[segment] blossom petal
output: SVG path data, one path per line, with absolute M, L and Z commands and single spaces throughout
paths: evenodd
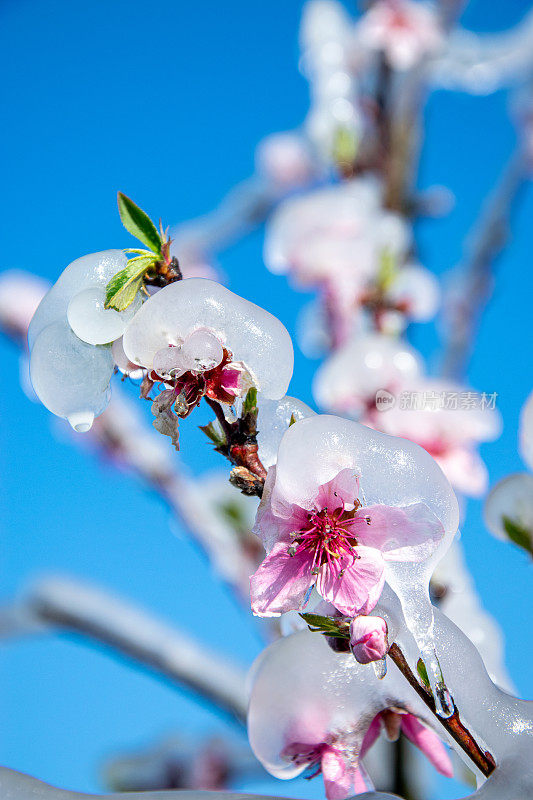
M 349 507 L 353 507 L 358 496 L 359 492 L 359 480 L 353 469 L 342 469 L 332 480 L 320 486 L 316 503 L 318 509 L 328 508 L 332 511 L 343 506 Z
M 414 715 L 409 714 L 402 716 L 401 726 L 403 732 L 414 745 L 420 749 L 437 770 L 441 774 L 447 777 L 453 777 L 453 768 L 452 763 L 444 745 L 437 735 L 432 731 L 424 726 Z
M 341 754 L 332 748 L 328 747 L 324 748 L 321 760 L 321 764 L 326 796 L 327 800 L 344 800 L 353 794 L 352 787 L 352 778 L 351 771 L 347 767 L 344 759 Z M 366 791 L 366 784 L 364 788 Z
M 369 506 L 357 512 L 357 519 L 369 518 L 371 523 L 352 528 L 359 543 L 381 550 L 385 560 L 396 561 L 423 561 L 436 549 L 444 535 L 444 529 L 441 522 L 424 503 L 416 503 L 400 507 L 380 505 Z
M 280 542 L 273 547 L 250 580 L 252 608 L 253 613 L 258 616 L 277 616 L 287 611 L 300 608 L 304 602 L 308 590 L 311 585 L 313 578 L 312 574 L 313 554 L 309 551 L 304 550 L 291 557 L 288 552 L 287 542 Z
M 363 758 L 379 737 L 381 730 L 380 716 L 379 714 L 374 717 L 363 739 L 360 753 L 360 757 Z
M 356 549 L 357 556 L 354 560 L 348 555 L 338 559 L 333 559 L 321 567 L 316 586 L 317 590 L 322 597 L 332 603 L 341 613 L 351 616 L 368 613 L 376 604 L 381 594 L 384 582 L 384 562 L 380 552 L 373 548 L 360 546 Z

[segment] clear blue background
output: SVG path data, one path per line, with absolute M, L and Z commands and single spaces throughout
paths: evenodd
M 117 188 L 132 196 L 155 217 L 172 224 L 210 210 L 235 182 L 251 173 L 254 145 L 267 133 L 298 126 L 307 109 L 307 85 L 297 70 L 297 30 L 302 3 L 288 0 L 210 2 L 75 0 L 3 0 L 0 9 L 0 65 L 3 120 L 0 130 L 2 165 L 0 268 L 26 268 L 53 280 L 71 260 L 85 253 L 132 244 L 120 224 L 115 204 Z M 26 399 L 18 385 L 18 355 L 13 346 L 2 340 L 0 414 L 2 596 L 7 599 L 36 574 L 66 571 L 111 587 L 188 629 L 191 617 L 206 613 L 205 642 L 248 664 L 262 647 L 253 621 L 241 614 L 182 531 L 178 537 L 170 531 L 168 514 L 161 502 L 127 477 L 53 433 L 48 412 Z M 228 729 L 226 723 L 198 702 L 104 652 L 66 638 L 46 637 L 2 646 L 1 679 L 0 762 L 72 789 L 97 789 L 100 759 L 178 730 L 186 734 Z M 441 274 L 459 260 L 464 236 L 514 144 L 515 134 L 508 118 L 505 92 L 484 99 L 439 92 L 429 103 L 420 185 L 448 184 L 457 196 L 456 208 L 446 220 L 423 223 L 419 232 L 427 265 Z M 482 448 L 493 481 L 523 467 L 515 450 L 519 409 L 531 388 L 531 226 L 533 194 L 528 187 L 513 225 L 513 239 L 499 264 L 495 296 L 485 314 L 469 378 L 475 389 L 497 393 L 506 428 L 500 441 Z M 506 629 L 508 666 L 523 697 L 531 691 L 533 650 L 528 619 L 532 598 L 530 564 L 522 553 L 490 537 L 482 526 L 480 504 L 471 503 L 463 539 L 470 567 L 488 609 Z M 293 332 L 295 315 L 305 300 L 264 269 L 260 231 L 224 254 L 221 261 L 234 291 L 268 306 Z M 522 0 L 494 3 L 472 0 L 463 21 L 473 29 L 493 31 L 516 23 L 530 4 Z M 290 393 L 310 401 L 310 380 L 316 365 L 298 355 Z M 183 455 L 194 471 L 217 463 L 191 433 L 185 433 Z M 320 780 L 294 785 L 271 781 L 261 785 L 271 793 L 320 797 Z M 419 328 L 413 338 L 428 357 L 435 351 L 436 335 Z M 442 782 L 434 797 L 458 797 L 452 784 Z

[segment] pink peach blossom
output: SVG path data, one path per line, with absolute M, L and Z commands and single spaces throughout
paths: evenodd
M 442 742 L 434 732 L 424 726 L 417 717 L 398 708 L 389 708 L 377 714 L 371 722 L 364 737 L 358 755 L 350 745 L 348 736 L 344 742 L 342 735 L 334 737 L 326 736 L 327 741 L 316 742 L 300 741 L 290 742 L 282 752 L 282 756 L 296 766 L 308 765 L 314 772 L 310 778 L 322 772 L 327 800 L 344 800 L 354 794 L 362 793 L 373 788 L 360 762 L 365 756 L 379 737 L 383 728 L 389 739 L 396 740 L 402 732 L 416 747 L 421 750 L 438 772 L 447 777 L 453 777 L 453 769 L 451 761 Z
M 382 659 L 386 654 L 389 647 L 387 637 L 387 624 L 381 617 L 360 615 L 354 618 L 350 626 L 350 645 L 353 655 L 359 663 L 365 664 Z
M 308 509 L 292 503 L 283 504 L 279 497 L 274 506 L 271 501 L 277 468 L 273 467 L 269 470 L 254 530 L 265 543 L 274 540 L 272 548 L 251 579 L 252 611 L 259 616 L 273 616 L 304 606 L 310 589 L 314 585 L 321 596 L 346 615 L 367 614 L 376 604 L 383 589 L 385 561 L 417 561 L 416 548 L 420 546 L 422 551 L 436 544 L 444 535 L 443 525 L 424 503 L 414 503 L 401 507 L 382 505 L 364 506 L 360 499 L 359 480 L 353 469 L 341 469 L 331 481 L 317 487 L 314 500 Z

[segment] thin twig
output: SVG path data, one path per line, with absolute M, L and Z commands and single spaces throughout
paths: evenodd
M 448 733 L 457 743 L 484 775 L 488 777 L 497 766 L 493 757 L 488 751 L 483 751 L 461 720 L 457 707 L 451 717 L 443 718 L 437 714 L 434 700 L 430 691 L 416 679 L 399 646 L 394 642 L 390 648 L 388 654 L 412 687 Z
M 526 157 L 520 148 L 510 158 L 494 190 L 467 240 L 468 252 L 452 274 L 453 278 L 444 303 L 445 327 L 441 373 L 446 377 L 459 379 L 464 376 L 472 352 L 474 339 L 482 312 L 492 294 L 494 263 L 509 238 L 509 219 L 526 179 Z
M 44 800 L 112 800 L 186 800 L 282 800 L 282 798 L 273 798 L 269 796 L 236 793 L 227 791 L 196 791 L 190 790 L 122 793 L 109 795 L 82 794 L 53 787 L 29 776 L 0 766 L 0 795 L 3 800 Z M 376 800 L 387 795 L 375 794 Z

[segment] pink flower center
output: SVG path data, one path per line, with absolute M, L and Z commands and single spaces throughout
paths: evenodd
M 344 505 L 331 512 L 327 507 L 308 513 L 308 520 L 304 527 L 292 533 L 291 537 L 293 541 L 288 550 L 289 554 L 293 556 L 305 550 L 314 552 L 313 563 L 313 573 L 317 573 L 322 565 L 347 555 L 352 559 L 351 563 L 359 557 L 356 551 L 357 541 L 352 528 L 356 522 L 360 524 L 361 519 L 354 516 L 361 503 L 357 500 L 355 506 L 350 512 L 345 509 Z

